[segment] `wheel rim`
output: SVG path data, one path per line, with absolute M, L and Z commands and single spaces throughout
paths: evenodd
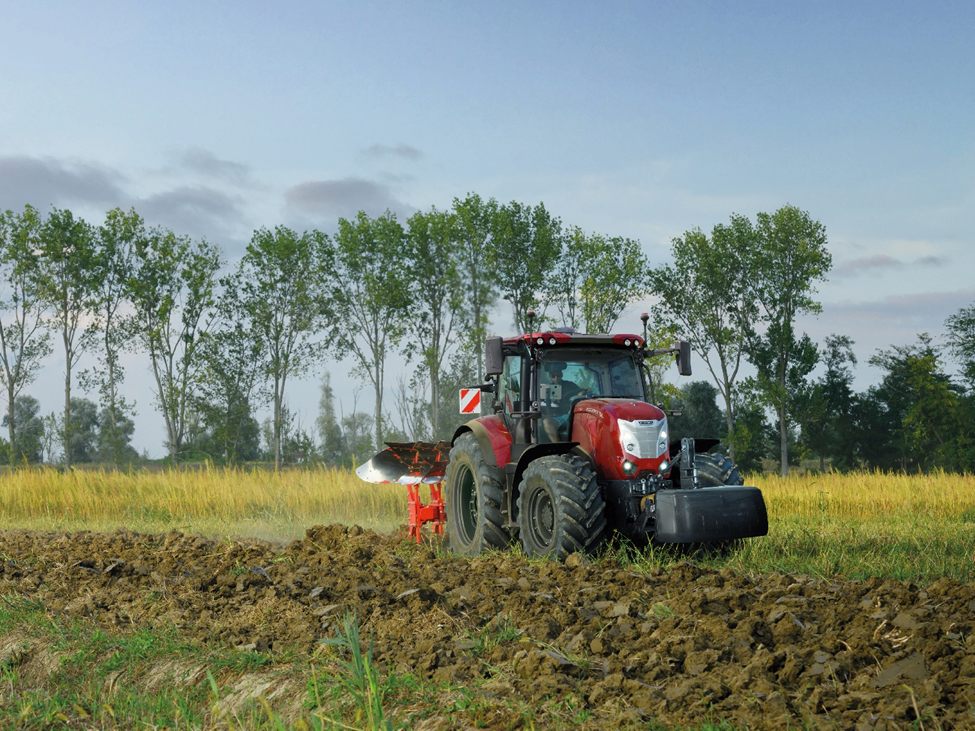
M 473 473 L 469 468 L 463 467 L 460 476 L 460 483 L 458 513 L 460 520 L 463 543 L 468 544 L 473 541 L 477 525 L 479 508 L 476 485 Z
M 545 549 L 551 546 L 555 531 L 555 507 L 551 496 L 546 489 L 538 489 L 530 495 L 528 507 L 528 527 L 533 543 Z

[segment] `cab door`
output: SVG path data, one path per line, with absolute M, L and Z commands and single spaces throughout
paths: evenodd
M 532 420 L 518 415 L 531 409 L 531 383 L 530 360 L 517 353 L 505 353 L 503 369 L 499 382 L 499 397 L 502 418 L 516 445 L 532 443 Z

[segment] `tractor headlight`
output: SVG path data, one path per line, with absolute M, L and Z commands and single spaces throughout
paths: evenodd
M 627 475 L 635 475 L 638 470 L 637 465 L 628 460 L 623 462 L 622 469 L 623 467 L 623 472 Z
M 639 427 L 636 422 L 632 422 L 620 420 L 618 423 L 620 434 L 620 442 L 624 452 L 629 455 L 638 458 L 644 457 L 640 448 L 640 440 Z
M 658 468 L 658 474 L 662 475 L 666 474 L 670 468 L 670 464 L 668 460 L 664 459 L 660 464 Z

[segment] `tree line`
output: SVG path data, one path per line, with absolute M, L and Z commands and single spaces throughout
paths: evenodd
M 133 210 L 113 209 L 99 227 L 56 207 L 46 217 L 30 206 L 0 215 L 0 372 L 7 415 L 4 455 L 12 465 L 38 458 L 41 431 L 61 445 L 65 467 L 87 452 L 72 448 L 81 435 L 96 431 L 100 458 L 113 463 L 130 459 L 132 406 L 119 393 L 125 375 L 119 357 L 125 351 L 144 353 L 152 376 L 154 403 L 164 421 L 168 456 L 175 463 L 191 452 L 211 450 L 208 454 L 233 463 L 253 454 L 260 428 L 253 413 L 267 403 L 273 412 L 264 436 L 277 467 L 298 441 L 286 397 L 288 382 L 320 368 L 326 358 L 351 358 L 355 374 L 372 387 L 375 398 L 369 450 L 391 437 L 442 436 L 456 420 L 452 395 L 458 386 L 483 380 L 483 345 L 489 314 L 501 298 L 511 304 L 513 329 L 527 328 L 528 310 L 558 310 L 563 323 L 600 332 L 610 329 L 628 302 L 645 295 L 646 261 L 636 240 L 589 233 L 564 225 L 541 204 L 500 203 L 471 193 L 445 210 L 419 211 L 401 223 L 393 213 L 339 220 L 333 237 L 316 230 L 299 232 L 283 226 L 255 231 L 241 259 L 227 274 L 221 249 L 148 224 Z M 56 347 L 66 364 L 62 413 L 42 420 L 24 392 Z M 410 383 L 400 385 L 399 430 L 391 413 L 386 372 L 391 358 L 403 358 L 415 368 Z M 99 419 L 83 421 L 77 410 L 91 411 L 73 395 L 77 384 L 98 395 Z M 360 414 L 353 408 L 357 452 L 363 451 Z M 75 373 L 84 353 L 94 357 L 98 366 Z
M 469 193 L 446 210 L 420 210 L 402 222 L 392 213 L 341 219 L 334 235 L 279 226 L 255 231 L 241 259 L 228 269 L 219 247 L 147 225 L 134 210 L 113 209 L 99 227 L 56 207 L 46 217 L 30 206 L 0 215 L 0 372 L 6 408 L 4 454 L 14 464 L 61 452 L 64 465 L 92 459 L 118 463 L 130 461 L 133 405 L 120 396 L 122 352 L 143 353 L 152 376 L 153 400 L 165 426 L 166 448 L 173 463 L 198 454 L 220 461 L 320 459 L 334 465 L 364 460 L 385 440 L 447 438 L 460 421 L 455 397 L 459 386 L 483 382 L 483 347 L 490 315 L 503 300 L 510 307 L 509 333 L 529 330 L 528 310 L 536 311 L 535 328 L 560 326 L 609 333 L 629 304 L 653 295 L 651 339 L 664 343 L 678 335 L 690 339 L 714 382 L 659 389 L 664 405 L 684 412 L 671 420 L 673 433 L 717 437 L 745 470 L 772 458 L 785 472 L 798 458 L 816 456 L 823 468 L 971 469 L 975 320 L 972 308 L 949 318 L 947 352 L 962 364 L 966 382 L 956 384 L 944 373 L 943 352 L 930 338 L 877 353 L 870 361 L 886 371 L 882 382 L 861 395 L 852 391 L 853 341 L 834 335 L 820 346 L 795 329 L 797 316 L 822 310 L 814 295 L 831 268 L 824 226 L 793 205 L 752 219 L 736 215 L 707 234 L 695 228 L 672 240 L 672 261 L 651 269 L 638 241 L 566 226 L 542 204 L 501 203 Z M 315 426 L 298 424 L 286 401 L 289 381 L 321 370 L 328 359 L 351 359 L 354 373 L 375 395 L 372 415 L 358 411 L 357 394 L 347 415 L 325 372 Z M 66 366 L 63 411 L 43 417 L 25 391 L 56 347 Z M 386 368 L 396 358 L 412 368 L 391 385 Z M 98 365 L 75 374 L 83 354 L 92 356 Z M 254 413 L 266 405 L 272 416 L 260 425 Z M 99 403 L 74 395 L 75 381 Z M 818 381 L 810 376 L 820 363 L 826 372 Z M 739 376 L 746 361 L 756 375 Z
M 736 214 L 708 234 L 695 228 L 672 240 L 672 261 L 650 271 L 650 289 L 658 298 L 658 314 L 681 331 L 691 333 L 694 348 L 715 384 L 693 383 L 673 395 L 673 403 L 687 411 L 686 418 L 675 420 L 674 434 L 719 436 L 742 470 L 758 470 L 767 462 L 778 463 L 782 474 L 803 458 L 817 461 L 820 469 L 859 469 L 972 471 L 975 467 L 975 304 L 946 318 L 947 339 L 941 346 L 925 333 L 915 343 L 878 350 L 868 361 L 883 371 L 881 382 L 860 393 L 854 392 L 854 341 L 847 335 L 830 334 L 821 345 L 796 329 L 796 316 L 821 312 L 815 287 L 826 280 L 831 264 L 824 227 L 799 208 L 788 205 L 771 214 L 759 213 L 754 220 Z M 961 379 L 953 379 L 945 371 L 949 356 L 960 367 Z M 755 374 L 742 379 L 741 365 L 748 361 Z M 818 365 L 823 375 L 811 377 Z

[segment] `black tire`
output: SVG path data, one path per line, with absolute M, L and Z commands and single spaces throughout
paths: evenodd
M 446 491 L 445 498 L 447 518 L 446 529 L 449 548 L 456 553 L 467 556 L 475 556 L 485 550 L 506 547 L 510 541 L 510 536 L 503 526 L 501 511 L 503 490 L 495 469 L 488 465 L 474 434 L 467 432 L 458 437 L 451 451 L 446 477 Z
M 704 453 L 699 453 L 694 455 L 699 487 L 712 487 L 730 485 L 744 485 L 744 482 L 736 466 L 729 457 L 720 454 Z
M 719 487 L 729 485 L 743 485 L 744 481 L 735 465 L 727 455 L 708 453 L 696 453 L 695 458 L 695 464 L 697 475 L 698 487 Z M 718 555 L 730 553 L 739 548 L 742 544 L 741 539 L 712 542 L 698 544 L 687 544 L 684 548 L 692 553 L 707 555 Z
M 563 561 L 572 552 L 593 552 L 602 541 L 606 526 L 605 505 L 592 467 L 586 459 L 572 455 L 555 455 L 541 457 L 530 463 L 524 472 L 517 503 L 520 540 L 527 557 L 553 557 Z

